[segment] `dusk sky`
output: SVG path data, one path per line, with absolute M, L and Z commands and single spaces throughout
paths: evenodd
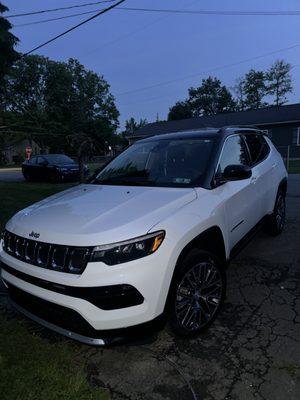
M 125 120 L 132 116 L 137 119 L 146 118 L 150 122 L 155 120 L 158 113 L 160 119 L 166 119 L 169 107 L 177 101 L 185 99 L 189 86 L 198 86 L 202 79 L 210 75 L 218 77 L 227 87 L 232 87 L 237 79 L 251 68 L 266 69 L 277 59 L 284 59 L 294 66 L 292 70 L 294 91 L 288 98 L 291 103 L 300 102 L 300 16 L 239 16 L 193 15 L 117 10 L 113 10 L 36 52 L 55 60 L 66 61 L 69 57 L 76 58 L 86 67 L 103 75 L 110 85 L 120 113 L 120 123 L 122 128 Z M 137 7 L 186 10 L 223 10 L 256 11 L 300 10 L 299 0 L 242 0 L 127 0 L 121 7 Z M 68 19 L 29 26 L 14 27 L 13 31 L 20 40 L 19 51 L 25 52 L 88 17 L 89 14 Z M 86 3 L 94 0 L 26 0 L 2 0 L 11 9 L 7 15 Z M 100 5 L 10 19 L 11 23 L 18 25 L 30 22 L 93 10 L 97 11 L 106 5 Z M 252 59 L 234 66 L 227 66 L 248 59 Z M 256 57 L 277 51 L 276 53 L 259 58 Z M 287 50 L 283 49 L 294 46 Z

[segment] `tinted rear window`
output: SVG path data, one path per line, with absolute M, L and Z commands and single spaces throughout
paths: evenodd
M 264 137 L 261 135 L 247 134 L 249 135 L 245 135 L 246 142 L 248 146 L 250 153 L 252 165 L 254 165 L 260 162 L 264 159 L 266 158 L 269 153 L 270 149 Z

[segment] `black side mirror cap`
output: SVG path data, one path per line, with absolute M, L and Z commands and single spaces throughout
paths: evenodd
M 241 165 L 228 165 L 225 169 L 222 175 L 224 180 L 228 181 L 232 181 L 248 179 L 252 176 L 252 171 L 250 167 L 249 166 Z

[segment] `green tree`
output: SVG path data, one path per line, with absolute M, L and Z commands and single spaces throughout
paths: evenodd
M 168 120 L 174 120 L 181 119 L 204 116 L 205 115 L 212 115 L 234 111 L 236 107 L 235 101 L 231 93 L 227 87 L 221 83 L 219 79 L 212 77 L 208 77 L 207 79 L 203 79 L 201 86 L 195 88 L 191 87 L 188 92 L 189 96 L 187 100 L 177 102 L 174 106 L 169 109 Z
M 194 117 L 197 117 L 205 115 L 212 115 L 234 111 L 235 107 L 235 102 L 232 95 L 225 85 L 222 85 L 221 81 L 216 78 L 211 77 L 202 80 L 202 85 L 197 88 L 193 88 L 193 87 L 189 89 L 189 97 L 188 101 L 191 107 L 192 113 Z
M 245 97 L 245 102 L 244 104 L 246 109 L 256 109 L 264 107 L 268 105 L 268 103 L 264 101 L 264 98 L 268 93 L 266 82 L 266 76 L 265 72 L 261 71 L 257 71 L 252 68 L 245 76 L 242 83 Z
M 284 105 L 287 101 L 286 95 L 292 92 L 293 88 L 292 87 L 292 80 L 290 72 L 291 70 L 291 65 L 283 60 L 277 60 L 269 69 L 266 74 L 267 86 L 267 93 L 272 96 L 274 96 L 274 102 L 276 106 Z
M 235 95 L 236 106 L 236 110 L 239 111 L 244 111 L 246 107 L 245 101 L 245 97 L 244 82 L 243 78 L 238 78 L 233 88 L 233 91 Z
M 125 135 L 131 135 L 141 128 L 148 124 L 148 123 L 147 119 L 140 119 L 139 123 L 138 121 L 136 121 L 132 116 L 130 119 L 125 121 Z
M 18 38 L 13 35 L 10 31 L 12 27 L 8 20 L 3 16 L 4 12 L 8 11 L 8 8 L 0 1 L 0 127 L 1 131 L 0 138 L 0 163 L 4 162 L 3 152 L 3 148 L 5 144 L 6 136 L 2 130 L 5 124 L 5 122 L 3 110 L 4 106 L 3 104 L 4 100 L 5 82 L 5 77 L 9 70 L 12 64 L 18 57 L 18 53 L 14 49 L 14 48 L 18 42 Z
M 110 141 L 117 128 L 119 113 L 115 105 L 114 99 L 109 90 L 109 85 L 102 76 L 86 69 L 77 60 L 71 59 L 66 63 L 53 61 L 41 56 L 32 55 L 22 58 L 15 63 L 7 79 L 5 104 L 6 112 L 11 113 L 22 127 L 24 134 L 31 132 L 34 139 L 44 146 L 48 146 L 53 151 L 63 151 L 75 154 L 81 161 L 90 154 L 91 142 L 95 151 L 105 150 L 105 143 Z M 82 145 L 78 146 L 79 141 Z
M 174 106 L 169 109 L 168 118 L 169 122 L 171 120 L 176 120 L 192 118 L 193 114 L 192 109 L 190 103 L 186 100 L 184 101 L 178 101 Z
M 14 49 L 14 48 L 18 42 L 18 38 L 11 33 L 10 31 L 12 27 L 10 23 L 3 15 L 4 12 L 8 11 L 8 9 L 5 5 L 0 2 L 0 95 L 3 94 L 4 82 L 4 78 L 13 63 L 18 57 L 18 53 Z

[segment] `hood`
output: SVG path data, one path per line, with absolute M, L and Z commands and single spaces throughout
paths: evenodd
M 196 191 L 191 188 L 168 188 L 96 185 L 80 185 L 50 197 L 23 210 L 16 214 L 7 224 L 6 229 L 18 235 L 29 238 L 29 234 L 33 232 L 39 234 L 38 240 L 42 242 L 81 246 L 90 246 L 115 242 L 125 240 L 146 234 L 152 227 L 182 207 L 196 199 Z

